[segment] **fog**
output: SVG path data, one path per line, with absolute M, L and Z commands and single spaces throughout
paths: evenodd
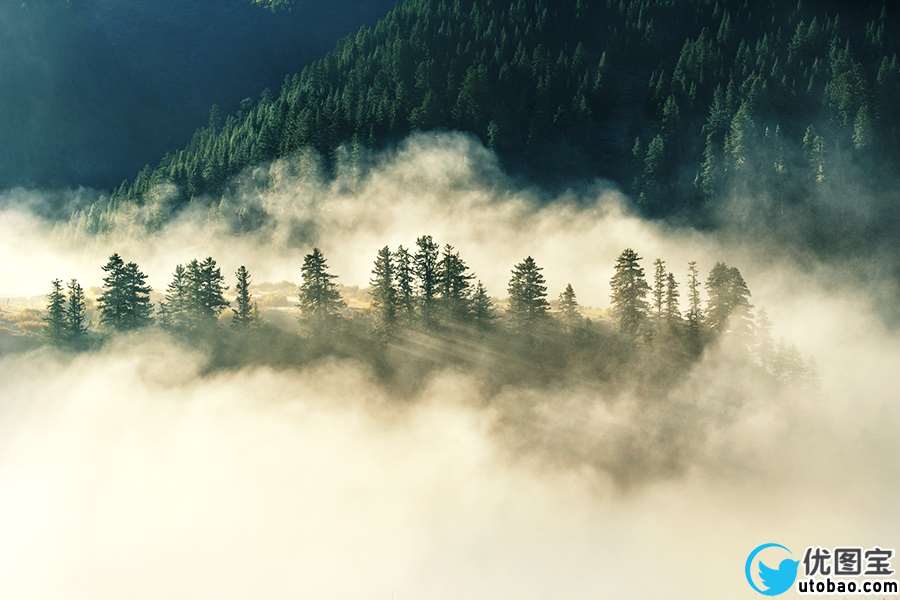
M 711 348 L 666 398 L 645 397 L 639 389 L 610 394 L 575 379 L 550 391 L 513 384 L 488 392 L 474 373 L 440 369 L 401 400 L 363 364 L 329 359 L 296 369 L 211 370 L 209 355 L 157 331 L 116 338 L 99 350 L 75 355 L 46 349 L 0 357 L 0 597 L 31 599 L 209 598 L 713 598 L 754 596 L 743 578 L 743 563 L 751 547 L 774 540 L 799 553 L 808 545 L 892 546 L 900 533 L 896 365 L 900 363 L 900 336 L 879 318 L 880 285 L 863 289 L 838 266 L 770 251 L 764 239 L 710 234 L 648 222 L 630 213 L 614 188 L 602 182 L 553 199 L 504 177 L 489 152 L 463 136 L 419 137 L 373 161 L 361 176 L 347 166 L 334 182 L 320 176 L 313 157 L 301 156 L 248 173 L 213 210 L 188 210 L 156 232 L 124 225 L 98 236 L 42 219 L 30 209 L 42 198 L 11 190 L 0 203 L 0 257 L 5 267 L 0 297 L 43 294 L 52 277 L 79 277 L 87 286 L 99 284 L 100 266 L 112 250 L 138 262 L 162 290 L 175 263 L 211 253 L 227 272 L 245 262 L 257 281 L 296 281 L 302 255 L 317 243 L 344 284 L 365 285 L 376 249 L 384 245 L 410 244 L 423 232 L 455 245 L 495 296 L 504 296 L 510 265 L 531 253 L 544 268 L 553 296 L 571 281 L 584 304 L 606 308 L 612 264 L 623 247 L 635 247 L 646 260 L 664 257 L 682 281 L 687 260 L 698 260 L 704 273 L 719 259 L 741 267 L 758 305 L 772 315 L 776 331 L 818 364 L 817 386 L 775 386 L 734 372 L 725 349 Z M 253 206 L 266 215 L 259 230 L 233 234 L 236 206 Z M 151 220 L 152 204 L 120 221 Z

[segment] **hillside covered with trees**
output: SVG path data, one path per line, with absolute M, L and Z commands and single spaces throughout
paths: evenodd
M 650 216 L 681 216 L 700 224 L 729 193 L 767 197 L 769 216 L 776 219 L 798 214 L 821 216 L 817 228 L 827 242 L 889 230 L 896 224 L 896 203 L 875 201 L 894 187 L 900 155 L 900 112 L 895 101 L 900 89 L 895 6 L 884 3 L 793 2 L 730 0 L 564 0 L 405 0 L 375 25 L 345 39 L 325 58 L 286 78 L 282 88 L 227 116 L 215 113 L 186 147 L 171 152 L 113 192 L 111 206 L 136 201 L 160 183 L 175 183 L 180 191 L 169 206 L 173 211 L 196 197 L 221 191 L 243 168 L 312 146 L 328 159 L 342 145 L 352 150 L 387 146 L 413 131 L 450 129 L 470 132 L 497 151 L 510 171 L 549 183 L 604 176 L 622 185 Z M 858 224 L 849 218 L 862 195 L 889 214 Z

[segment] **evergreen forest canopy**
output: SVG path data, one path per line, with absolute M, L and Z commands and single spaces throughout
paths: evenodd
M 883 2 L 856 3 L 723 0 L 564 0 L 406 0 L 379 22 L 343 40 L 329 55 L 287 78 L 278 93 L 264 92 L 257 101 L 228 116 L 212 113 L 209 126 L 197 131 L 188 145 L 166 155 L 158 165 L 148 166 L 88 212 L 88 222 L 102 229 L 105 210 L 141 200 L 159 184 L 174 183 L 179 191 L 167 201 L 172 212 L 198 197 L 223 191 L 231 177 L 248 166 L 311 147 L 330 159 L 342 145 L 357 157 L 359 149 L 386 147 L 412 131 L 454 129 L 472 133 L 496 151 L 512 171 L 545 181 L 571 181 L 570 177 L 608 177 L 626 187 L 645 214 L 707 223 L 729 194 L 765 199 L 765 216 L 828 250 L 892 235 L 897 225 L 897 202 L 881 201 L 895 189 L 900 158 L 900 110 L 895 100 L 900 90 L 895 7 Z M 792 221 L 808 218 L 812 225 L 804 228 Z
M 63 348 L 79 352 L 99 346 L 111 335 L 157 326 L 211 352 L 219 368 L 264 364 L 293 367 L 324 358 L 353 358 L 371 366 L 385 381 L 415 391 L 430 371 L 456 367 L 481 373 L 495 385 L 584 381 L 623 388 L 635 385 L 662 395 L 673 382 L 680 381 L 711 347 L 726 358 L 726 367 L 775 385 L 812 383 L 815 373 L 792 346 L 774 342 L 765 310 L 754 311 L 750 291 L 739 270 L 719 261 L 703 282 L 695 262 L 690 262 L 684 291 L 662 258 L 654 261 L 651 274 L 646 274 L 639 254 L 628 248 L 619 255 L 610 284 L 612 302 L 607 316 L 593 320 L 584 316 L 571 283 L 552 304 L 542 269 L 530 255 L 513 267 L 504 307 L 498 305 L 452 245 L 441 246 L 430 236 L 420 236 L 413 247 L 381 248 L 374 259 L 367 307 L 349 308 L 322 252 L 316 247 L 302 261 L 296 307 L 300 326 L 278 326 L 259 312 L 246 266 L 238 268 L 233 300 L 226 299 L 227 281 L 213 257 L 178 265 L 161 301 L 154 307 L 146 276 L 137 265 L 114 254 L 103 267 L 104 285 L 95 305 L 98 327 L 91 328 L 84 292 L 76 279 L 69 282 L 67 295 L 61 280 L 53 281 L 45 315 L 47 340 Z M 708 301 L 701 303 L 701 288 L 705 285 Z

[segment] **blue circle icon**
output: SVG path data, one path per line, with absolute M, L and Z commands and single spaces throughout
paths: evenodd
M 767 596 L 774 596 L 782 594 L 791 588 L 796 579 L 799 561 L 786 558 L 780 561 L 778 568 L 772 568 L 765 564 L 761 559 L 757 560 L 758 555 L 767 549 L 774 548 L 783 550 L 791 555 L 791 551 L 786 547 L 776 543 L 766 543 L 758 546 L 751 551 L 745 563 L 745 575 L 748 583 L 755 592 Z M 757 574 L 761 582 L 762 587 L 755 582 L 752 574 L 755 564 L 757 568 Z

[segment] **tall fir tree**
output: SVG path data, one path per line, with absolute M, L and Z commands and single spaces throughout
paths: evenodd
M 63 289 L 63 284 L 61 280 L 57 279 L 52 281 L 51 286 L 51 291 L 47 298 L 47 308 L 44 320 L 46 324 L 45 330 L 48 337 L 53 341 L 57 343 L 64 341 L 66 338 L 66 299 Z
M 314 248 L 312 252 L 306 255 L 301 270 L 301 283 L 299 293 L 299 301 L 301 312 L 306 321 L 315 327 L 326 326 L 334 323 L 344 308 L 344 303 L 334 281 L 338 277 L 329 272 L 326 258 L 318 248 Z
M 208 257 L 201 262 L 192 261 L 188 269 L 191 291 L 192 312 L 196 315 L 197 322 L 215 323 L 220 315 L 230 304 L 224 297 L 224 293 L 227 289 L 225 278 L 213 257 Z
M 739 270 L 722 262 L 718 262 L 711 271 L 707 279 L 708 300 L 706 314 L 707 323 L 710 329 L 718 333 L 736 333 L 742 336 L 749 336 L 752 332 L 752 320 L 750 298 L 750 292 Z
M 395 287 L 395 278 L 393 258 L 390 248 L 386 246 L 378 251 L 370 280 L 370 294 L 372 301 L 372 307 L 376 320 L 378 328 L 382 330 L 388 329 L 395 323 L 397 315 L 397 291 Z
M 103 288 L 98 299 L 98 306 L 100 313 L 100 323 L 113 329 L 125 329 L 126 315 L 127 311 L 126 302 L 125 263 L 116 252 L 108 260 L 102 268 L 105 274 L 103 278 Z
M 148 325 L 152 322 L 152 315 L 153 311 L 150 298 L 151 288 L 147 283 L 147 275 L 142 272 L 137 264 L 129 261 L 124 268 L 125 296 L 126 313 L 120 329 L 129 330 L 139 329 Z
M 515 328 L 522 332 L 529 332 L 536 325 L 546 317 L 549 307 L 546 282 L 541 272 L 542 268 L 538 266 L 532 257 L 528 256 L 514 267 L 508 287 L 509 299 L 509 315 Z
M 400 245 L 394 255 L 394 259 L 396 286 L 396 299 L 398 315 L 405 320 L 411 320 L 415 313 L 416 300 L 415 293 L 415 271 L 413 263 L 413 257 L 406 248 Z
M 256 313 L 255 306 L 250 289 L 251 276 L 247 268 L 241 264 L 236 273 L 236 293 L 235 306 L 232 310 L 232 325 L 237 328 L 246 328 L 254 324 L 256 320 Z
M 667 275 L 665 262 L 661 259 L 657 258 L 654 262 L 654 279 L 652 291 L 653 309 L 653 316 L 660 322 L 664 316 L 664 311 L 666 288 L 666 275 Z
M 113 254 L 103 268 L 106 275 L 103 279 L 104 286 L 98 301 L 100 312 L 100 322 L 107 327 L 119 331 L 127 331 L 146 326 L 152 321 L 152 306 L 150 302 L 151 288 L 146 284 L 147 277 L 134 262 L 125 263 L 118 254 Z
M 690 261 L 688 265 L 688 309 L 687 318 L 689 326 L 695 330 L 699 330 L 703 322 L 704 318 L 701 302 L 701 282 L 699 277 L 699 273 L 696 261 Z
M 76 343 L 82 342 L 87 332 L 88 326 L 86 310 L 86 301 L 83 289 L 76 279 L 72 279 L 68 285 L 68 297 L 66 306 L 65 325 L 65 334 L 68 339 Z
M 569 282 L 559 298 L 559 307 L 561 319 L 565 325 L 571 327 L 579 323 L 582 318 L 574 289 Z
M 418 238 L 416 242 L 417 250 L 414 260 L 423 319 L 427 322 L 434 320 L 438 288 L 437 272 L 439 256 L 439 247 L 430 236 L 426 235 Z
M 479 280 L 476 285 L 471 301 L 471 320 L 474 326 L 480 330 L 487 330 L 493 325 L 497 317 L 493 301 L 482 282 Z
M 640 265 L 641 257 L 633 250 L 629 248 L 624 250 L 616 260 L 615 271 L 610 283 L 611 291 L 611 311 L 620 331 L 633 336 L 643 333 L 648 315 L 648 305 L 647 298 L 650 288 L 646 281 L 644 270 Z
M 666 277 L 666 288 L 664 308 L 664 312 L 663 317 L 667 324 L 673 325 L 681 322 L 681 312 L 679 306 L 679 301 L 680 293 L 678 288 L 678 284 L 673 273 L 669 272 Z
M 447 244 L 444 248 L 436 269 L 436 275 L 442 311 L 445 316 L 459 320 L 463 320 L 467 318 L 469 310 L 469 281 L 475 277 L 468 272 L 468 267 L 459 254 L 451 245 Z
M 191 310 L 191 284 L 188 272 L 183 265 L 179 264 L 175 269 L 173 278 L 168 287 L 163 301 L 160 305 L 159 316 L 160 324 L 164 327 L 177 330 L 186 328 L 190 326 L 192 317 Z

